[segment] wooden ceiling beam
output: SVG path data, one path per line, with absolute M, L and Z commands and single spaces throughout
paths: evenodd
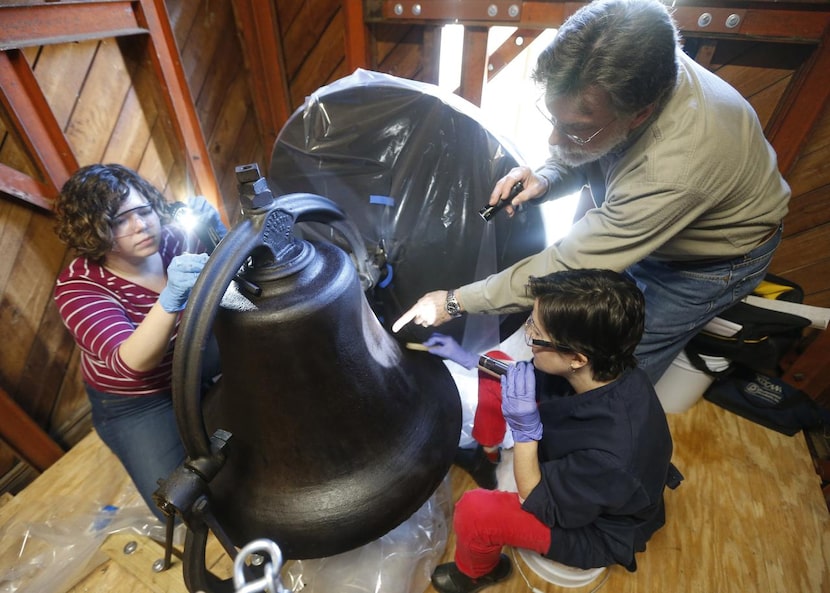
M 487 72 L 487 78 L 488 82 L 494 77 L 542 33 L 542 29 L 517 29 L 488 57 Z
M 8 6 L 0 8 L 0 43 L 3 49 L 93 38 L 118 37 L 139 33 L 145 39 L 148 57 L 155 71 L 176 137 L 187 156 L 187 165 L 198 191 L 218 208 L 227 223 L 228 219 L 221 199 L 205 141 L 183 70 L 163 0 L 140 0 L 133 2 L 113 1 L 25 6 Z M 8 166 L 0 169 L 3 191 L 22 198 L 40 207 L 48 207 L 57 190 L 79 166 L 24 57 L 15 49 L 9 49 L 1 54 L 0 69 L 3 101 L 16 128 L 49 183 L 45 186 L 36 180 L 22 183 L 21 175 L 11 175 Z
M 29 6 L 10 6 L 0 7 L 0 50 L 23 47 L 96 39 L 148 32 L 138 24 L 133 8 L 133 2 L 123 1 L 121 2 L 103 2 L 72 4 L 57 4 L 53 3 Z
M 797 72 L 790 84 L 785 96 L 780 102 L 767 128 L 767 137 L 777 153 L 779 169 L 786 176 L 791 170 L 814 127 L 818 122 L 830 100 L 830 86 L 827 81 L 827 74 L 830 70 L 830 26 L 828 26 L 822 42 Z
M 47 183 L 42 183 L 34 179 L 25 182 L 28 177 L 21 173 L 12 174 L 10 167 L 0 168 L 0 189 L 42 208 L 51 209 L 51 203 L 61 186 L 78 167 L 75 157 L 39 86 L 29 65 L 21 51 L 13 49 L 0 53 L 0 99 L 14 129 L 37 168 L 44 173 Z
M 0 386 L 0 417 L 4 421 L 0 423 L 0 438 L 18 455 L 26 462 L 39 471 L 43 472 L 63 455 L 64 451 L 12 398 L 4 389 Z
M 221 198 L 206 143 L 189 89 L 163 0 L 140 0 L 136 5 L 136 18 L 139 24 L 149 32 L 149 57 L 157 76 L 168 111 L 171 117 L 175 134 L 186 154 L 186 161 L 193 178 L 198 192 L 217 208 L 226 224 L 229 220 Z
M 248 61 L 249 83 L 252 90 L 254 109 L 258 120 L 263 146 L 269 149 L 274 146 L 278 133 L 291 114 L 289 93 L 282 48 L 282 38 L 274 3 L 254 0 L 233 0 L 232 4 L 243 52 Z
M 488 28 L 467 26 L 464 30 L 462 57 L 462 70 L 459 95 L 477 106 L 481 105 L 483 90 L 486 74 Z

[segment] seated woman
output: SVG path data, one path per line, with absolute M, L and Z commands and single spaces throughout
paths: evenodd
M 509 558 L 500 552 L 505 545 L 528 549 L 566 565 L 585 569 L 619 564 L 632 571 L 636 569 L 635 553 L 644 551 L 648 540 L 665 522 L 663 495 L 665 485 L 676 486 L 681 476 L 671 464 L 672 441 L 665 415 L 648 376 L 637 367 L 633 352 L 644 329 L 644 298 L 638 288 L 624 276 L 609 270 L 568 270 L 529 280 L 529 288 L 536 301 L 525 328 L 527 344 L 532 347 L 533 361 L 515 363 L 501 379 L 500 405 L 479 401 L 484 417 L 476 414 L 476 421 L 496 426 L 505 420 L 514 438 L 514 475 L 519 492 L 478 489 L 466 492 L 456 504 L 454 522 L 457 539 L 454 562 L 437 566 L 432 576 L 433 587 L 441 593 L 470 593 L 503 580 L 512 572 Z M 458 364 L 470 366 L 471 359 L 448 337 L 428 341 L 434 354 L 451 353 Z M 483 390 L 478 397 L 497 397 L 494 390 Z

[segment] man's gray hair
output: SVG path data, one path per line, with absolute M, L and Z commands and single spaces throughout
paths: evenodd
M 660 108 L 675 85 L 678 67 L 675 53 L 679 40 L 678 30 L 667 8 L 658 0 L 596 0 L 574 13 L 561 27 L 553 41 L 540 55 L 532 76 L 534 81 L 543 85 L 548 96 L 575 96 L 594 86 L 609 92 L 613 110 L 619 115 L 631 115 L 654 102 Z

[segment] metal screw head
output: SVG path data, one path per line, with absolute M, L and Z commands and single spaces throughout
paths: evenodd
M 124 555 L 129 555 L 135 552 L 137 548 L 137 542 L 135 541 L 130 541 L 125 544 L 123 551 Z
M 393 10 L 395 15 L 400 16 L 402 15 L 404 10 L 402 4 L 398 3 L 396 5 L 395 3 Z
M 699 27 L 707 27 L 711 23 L 712 19 L 712 15 L 709 13 L 702 13 L 699 17 L 697 23 Z
M 493 18 L 497 16 L 498 12 L 498 8 L 496 5 L 492 4 L 488 6 L 487 13 L 489 17 Z
M 412 11 L 413 15 L 418 16 L 422 13 L 422 8 L 420 4 L 414 4 L 412 8 Z
M 725 22 L 726 28 L 735 28 L 740 24 L 741 18 L 738 14 L 733 13 L 728 16 Z
M 163 572 L 165 563 L 163 559 L 158 559 L 153 563 L 152 568 L 152 570 L 157 573 Z
M 509 6 L 508 11 L 508 16 L 511 18 L 516 18 L 519 14 L 519 6 L 514 4 L 513 4 Z

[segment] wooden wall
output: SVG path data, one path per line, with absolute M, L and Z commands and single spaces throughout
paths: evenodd
M 353 0 L 273 0 L 271 5 L 255 0 L 164 0 L 222 199 L 232 219 L 236 201 L 234 166 L 255 161 L 267 170 L 273 133 L 312 91 L 349 73 L 357 65 L 420 81 L 437 82 L 438 24 L 389 23 L 366 19 L 366 55 L 348 60 L 347 3 Z M 170 199 L 183 199 L 194 189 L 184 158 L 138 39 L 123 38 L 29 47 L 23 52 L 69 140 L 80 165 L 98 161 L 118 161 L 135 168 L 159 186 Z M 71 256 L 53 234 L 50 212 L 6 195 L 0 195 L 0 386 L 61 445 L 67 449 L 90 429 L 88 407 L 80 382 L 77 351 L 61 323 L 50 295 L 56 276 Z M 824 206 L 830 195 L 830 112 L 825 112 L 787 177 L 793 189 L 792 209 L 785 222 L 785 240 L 773 262 L 773 271 L 803 284 L 809 304 L 830 306 L 830 210 Z M 804 52 L 799 46 L 719 42 L 716 49 L 704 44 L 700 59 L 749 98 L 765 123 L 771 121 Z M 272 15 L 276 53 L 259 62 L 251 53 L 252 29 L 243 11 L 268 7 Z M 17 491 L 35 473 L 0 442 L 0 491 Z M 0 162 L 34 174 L 33 166 L 7 124 L 0 131 Z M 277 84 L 263 99 L 257 85 L 276 71 Z M 274 107 L 283 115 L 266 122 L 262 105 Z
M 22 50 L 53 113 L 68 140 L 79 165 L 101 162 L 117 162 L 130 166 L 159 187 L 169 200 L 184 200 L 194 193 L 195 183 L 185 163 L 184 152 L 174 134 L 170 116 L 160 96 L 159 83 L 147 59 L 145 43 L 139 35 L 28 47 Z M 70 447 L 90 430 L 89 406 L 81 385 L 77 348 L 61 322 L 51 296 L 56 277 L 72 256 L 54 234 L 51 213 L 4 194 L 0 202 L 0 387 L 64 448 Z M 248 75 L 236 30 L 233 6 L 230 0 L 170 0 L 166 3 L 173 32 L 221 196 L 227 211 L 233 213 L 237 202 L 234 166 L 254 162 L 266 167 L 271 147 L 263 147 L 253 110 Z M 0 442 L 0 491 L 16 491 L 31 479 L 34 471 Z M 8 133 L 10 126 L 6 123 L 0 131 L 0 162 L 31 174 L 36 173 L 19 139 Z

